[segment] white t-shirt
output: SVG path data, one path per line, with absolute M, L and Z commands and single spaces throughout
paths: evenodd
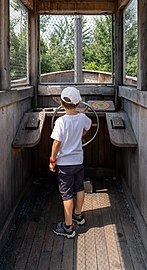
M 57 156 L 57 165 L 75 165 L 82 164 L 83 162 L 82 138 L 83 130 L 89 130 L 91 126 L 91 119 L 86 116 L 86 115 L 82 113 L 79 113 L 75 115 L 65 115 L 60 117 L 56 120 L 54 128 L 52 132 L 51 137 L 53 139 L 61 142 L 60 146 L 60 150 Z

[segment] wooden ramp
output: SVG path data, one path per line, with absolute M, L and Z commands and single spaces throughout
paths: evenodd
M 69 239 L 59 236 L 53 234 L 51 228 L 52 222 L 58 221 L 63 219 L 63 214 L 62 203 L 57 190 L 50 180 L 39 179 L 33 185 L 32 189 L 29 193 L 19 213 L 17 221 L 12 228 L 9 240 L 4 249 L 0 257 L 0 269 L 3 270 L 13 269 L 18 270 L 59 270 L 110 270 L 120 269 L 133 270 L 143 270 L 147 269 L 147 255 L 142 244 L 140 237 L 129 208 L 122 191 L 116 182 L 108 180 L 102 181 L 100 179 L 96 181 L 94 187 L 96 192 L 89 194 L 85 194 L 85 200 L 83 209 L 87 223 L 81 227 L 76 226 L 77 236 L 73 239 Z

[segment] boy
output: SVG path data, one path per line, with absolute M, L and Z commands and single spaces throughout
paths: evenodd
M 52 150 L 49 167 L 52 172 L 56 164 L 58 168 L 58 180 L 59 190 L 62 197 L 64 209 L 64 215 L 65 221 L 56 223 L 53 224 L 53 231 L 55 234 L 65 236 L 69 238 L 73 238 L 76 234 L 72 221 L 76 222 L 77 224 L 82 225 L 85 223 L 85 219 L 81 213 L 84 200 L 84 173 L 83 160 L 82 137 L 91 128 L 91 120 L 83 113 L 79 113 L 76 109 L 81 100 L 80 92 L 74 87 L 67 87 L 62 91 L 61 96 L 61 103 L 66 110 L 66 114 L 60 117 L 56 120 L 54 128 L 51 137 L 54 141 L 53 140 Z M 73 210 L 73 199 L 75 193 L 76 195 L 76 199 L 74 205 L 74 213 Z

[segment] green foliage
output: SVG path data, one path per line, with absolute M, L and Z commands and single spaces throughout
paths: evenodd
M 125 65 L 126 75 L 131 76 L 137 77 L 137 68 L 138 60 L 137 62 L 138 54 L 138 46 L 137 48 L 138 42 L 137 21 L 136 16 L 137 12 L 136 7 L 132 1 L 131 5 L 129 5 L 125 13 Z
M 54 17 L 57 22 L 53 23 L 52 18 L 53 16 L 48 15 L 46 16 L 41 16 L 40 25 L 41 32 L 40 39 L 40 51 L 41 73 L 46 73 L 56 71 L 69 70 L 74 69 L 74 18 L 70 16 L 66 16 L 62 17 L 58 16 Z M 90 70 L 97 70 L 101 71 L 112 72 L 112 17 L 107 15 L 108 16 L 98 16 L 93 22 L 92 26 L 89 26 L 86 15 L 82 17 L 82 50 L 83 68 Z M 10 63 L 11 79 L 18 79 L 26 76 L 27 72 L 27 41 L 26 22 L 24 19 L 25 12 L 19 4 L 17 0 L 11 0 L 11 6 L 15 12 L 20 12 L 21 16 L 11 19 L 10 24 Z M 131 6 L 125 11 L 125 37 L 126 49 L 125 53 L 126 65 L 126 74 L 130 76 L 137 76 L 137 22 L 135 17 L 136 9 Z M 16 32 L 16 27 L 21 21 L 21 32 Z
M 112 25 L 111 16 L 104 16 L 97 19 L 93 28 L 88 25 L 86 18 L 82 18 L 82 39 L 83 61 L 83 68 L 93 70 L 98 70 L 111 71 L 111 57 Z M 53 25 L 53 28 L 49 38 L 48 46 L 48 50 L 44 52 L 41 58 L 41 73 L 54 71 L 65 70 L 74 68 L 74 28 L 73 19 L 69 20 L 70 19 L 64 16 L 64 20 L 62 19 L 58 20 L 56 24 Z M 43 42 L 46 43 L 42 37 L 41 42 L 41 51 L 42 53 Z M 46 60 L 51 61 L 51 65 L 45 65 Z
M 85 65 L 85 69 L 88 70 L 99 70 L 99 68 L 95 62 L 91 62 L 86 64 Z
M 10 70 L 11 80 L 19 79 L 24 78 L 27 76 L 27 40 L 26 36 L 27 36 L 26 30 L 27 30 L 25 17 L 24 17 L 26 14 L 16 0 L 11 0 L 11 4 L 12 12 L 17 12 L 21 16 L 16 16 L 16 17 L 10 20 Z M 21 25 L 21 30 L 19 31 L 15 31 L 18 27 L 18 25 Z
M 90 44 L 89 44 L 83 48 L 83 56 L 84 68 L 87 68 L 87 66 L 90 66 L 90 63 L 95 63 L 96 67 L 96 70 L 103 71 L 111 72 L 111 62 L 112 34 L 112 21 L 111 16 L 104 16 L 102 17 L 98 17 L 98 18 L 95 23 L 95 27 L 93 33 L 93 38 Z
M 40 45 L 41 51 L 41 73 L 44 73 L 56 71 L 69 70 L 73 69 L 74 57 L 74 41 L 73 43 L 74 33 L 73 22 L 67 18 L 65 18 L 64 22 L 62 19 L 58 20 L 58 23 L 54 24 L 54 26 L 50 34 L 50 35 L 47 46 L 43 37 L 41 37 L 41 41 Z M 46 50 L 43 50 L 43 49 L 45 45 Z

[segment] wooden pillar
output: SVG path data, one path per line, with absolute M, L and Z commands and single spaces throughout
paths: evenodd
M 29 23 L 30 27 L 29 40 L 30 40 L 29 47 L 29 51 L 30 55 L 29 60 L 29 69 L 30 79 L 30 83 L 34 88 L 34 102 L 33 106 L 36 107 L 37 107 L 37 97 L 39 78 L 39 24 L 38 14 L 36 12 L 36 5 L 32 11 L 29 11 Z M 34 2 L 36 2 L 35 0 Z M 37 4 L 33 4 L 35 5 Z
M 147 1 L 145 0 L 138 0 L 138 76 L 137 87 L 138 89 L 143 91 L 147 91 Z
M 119 85 L 122 85 L 123 83 L 124 65 L 124 58 L 123 33 L 123 12 L 122 10 L 118 10 L 115 16 L 114 29 L 114 65 L 115 81 L 114 79 L 115 85 L 115 105 L 117 108 L 117 103 L 118 89 Z
M 0 90 L 10 90 L 10 77 L 9 60 L 9 1 L 4 0 L 0 0 Z
M 77 83 L 83 82 L 82 69 L 82 16 L 80 15 L 75 17 L 75 32 L 74 49 L 75 47 L 74 54 L 74 82 Z

